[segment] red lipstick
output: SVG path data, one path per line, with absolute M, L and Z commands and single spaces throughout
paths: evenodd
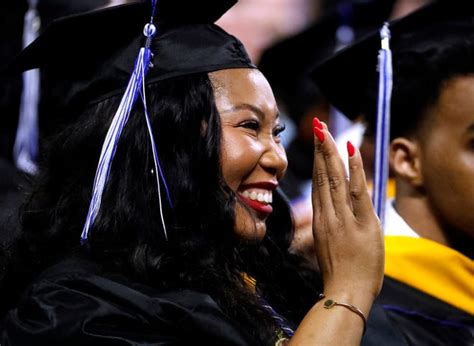
M 259 213 L 266 214 L 264 215 L 269 215 L 273 210 L 272 206 L 269 204 L 265 204 L 261 202 L 253 200 L 250 199 L 239 194 L 239 198 L 247 205 Z

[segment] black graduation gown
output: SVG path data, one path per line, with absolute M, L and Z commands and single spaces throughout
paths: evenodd
M 4 346 L 11 345 L 164 345 L 190 345 L 194 344 L 213 345 L 252 345 L 250 337 L 244 331 L 240 330 L 230 318 L 225 315 L 213 299 L 205 294 L 188 290 L 176 291 L 163 293 L 146 286 L 134 283 L 118 278 L 113 279 L 100 275 L 93 264 L 80 260 L 67 260 L 47 270 L 29 289 L 16 308 L 10 310 L 4 318 L 0 344 Z
M 366 346 L 385 345 L 433 345 L 431 346 L 442 345 L 470 346 L 474 345 L 474 316 L 469 314 L 403 283 L 386 276 L 382 290 L 372 309 L 369 319 L 367 332 L 363 339 L 362 345 Z

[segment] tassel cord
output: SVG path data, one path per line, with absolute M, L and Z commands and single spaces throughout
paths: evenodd
M 108 130 L 100 156 L 93 185 L 93 194 L 86 220 L 81 237 L 82 242 L 87 241 L 88 233 L 100 209 L 102 197 L 109 174 L 113 159 L 121 133 L 128 120 L 131 109 L 138 96 L 138 88 L 141 83 L 142 75 L 138 72 L 144 67 L 147 71 L 148 65 L 143 66 L 144 62 L 145 48 L 142 48 L 136 61 L 134 71 L 130 80 L 123 98 Z
M 376 212 L 380 220 L 382 225 L 384 225 L 385 201 L 386 195 L 386 187 L 388 180 L 388 154 L 390 131 L 390 109 L 393 80 L 392 61 L 392 55 L 389 45 L 390 33 L 387 22 L 381 30 L 382 48 L 379 53 L 379 89 L 378 98 L 376 144 L 374 181 L 374 188 L 373 201 Z
M 152 129 L 146 101 L 146 92 L 144 78 L 142 78 L 142 88 L 140 93 L 144 108 L 145 121 L 146 121 L 151 147 L 153 155 L 158 195 L 160 215 L 163 228 L 164 235 L 166 240 L 168 239 L 166 224 L 163 211 L 161 190 L 160 177 L 163 183 L 167 196 L 169 204 L 173 208 L 170 195 L 163 172 L 161 167 Z M 142 67 L 142 72 L 144 75 L 143 65 Z M 151 54 L 149 50 L 147 54 Z
M 23 73 L 22 77 L 23 85 L 19 114 L 19 118 L 13 151 L 14 162 L 17 168 L 30 174 L 37 174 L 36 160 L 38 156 L 38 144 L 39 140 L 38 129 L 38 108 L 40 93 L 40 74 L 39 69 L 33 69 Z M 40 23 L 40 19 L 36 8 L 37 0 L 28 0 L 29 7 L 24 18 L 24 24 L 23 47 L 27 46 L 38 37 Z

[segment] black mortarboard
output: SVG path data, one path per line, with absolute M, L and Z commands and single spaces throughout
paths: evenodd
M 63 111 L 83 108 L 88 105 L 123 93 L 120 104 L 113 118 L 103 145 L 94 181 L 91 202 L 81 237 L 82 244 L 87 241 L 89 232 L 100 209 L 103 192 L 106 185 L 118 142 L 136 100 L 141 100 L 153 153 L 158 192 L 160 212 L 164 234 L 167 239 L 166 225 L 163 214 L 161 191 L 163 186 L 171 209 L 173 205 L 159 161 L 146 103 L 145 84 L 189 74 L 233 68 L 254 68 L 242 44 L 213 23 L 238 1 L 234 0 L 215 0 L 195 1 L 173 0 L 152 0 L 148 3 L 142 3 L 120 6 L 54 21 L 41 36 L 22 52 L 13 65 L 13 70 L 25 70 L 38 67 L 47 70 L 50 77 L 64 90 L 57 106 Z
M 41 68 L 46 71 L 57 87 L 65 91 L 56 102 L 59 109 L 72 108 L 105 98 L 124 91 L 131 73 L 137 53 L 145 41 L 143 30 L 144 24 L 149 21 L 150 5 L 146 3 L 135 3 L 63 18 L 52 22 L 39 38 L 23 51 L 13 64 L 12 69 L 21 71 L 33 68 Z M 151 50 L 155 55 L 152 61 L 154 67 L 148 72 L 147 83 L 186 74 L 238 67 L 254 67 L 240 41 L 223 31 L 213 23 L 237 2 L 234 0 L 210 0 L 202 1 L 164 0 L 157 3 L 155 18 L 157 32 L 151 44 Z
M 376 108 L 377 80 L 377 53 L 381 47 L 379 31 L 374 31 L 347 48 L 342 50 L 325 61 L 317 65 L 311 74 L 313 80 L 333 105 L 349 118 L 354 119 L 362 115 L 375 114 Z M 403 66 L 399 66 L 398 57 L 403 54 L 422 52 L 427 52 L 434 47 L 442 45 L 448 45 L 453 41 L 459 40 L 473 35 L 474 1 L 448 1 L 438 0 L 405 17 L 390 23 L 391 39 L 390 45 L 393 52 L 394 95 L 398 90 L 397 79 Z M 428 64 L 431 62 L 426 60 L 422 63 Z
M 78 14 L 97 9 L 105 6 L 111 1 L 107 0 L 83 0 L 79 1 L 63 0 L 36 0 L 37 2 L 36 7 L 39 13 L 41 20 L 41 26 L 44 28 L 55 19 L 71 15 Z

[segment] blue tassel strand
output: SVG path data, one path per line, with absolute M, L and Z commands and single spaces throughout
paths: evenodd
M 166 223 L 164 219 L 162 203 L 161 191 L 160 176 L 163 183 L 168 201 L 169 205 L 173 208 L 173 206 L 168 187 L 167 186 L 161 166 L 156 147 L 151 125 L 151 122 L 148 114 L 148 110 L 146 102 L 145 85 L 144 77 L 142 80 L 142 88 L 140 93 L 144 108 L 144 113 L 150 140 L 150 142 L 154 160 L 154 170 L 156 178 L 158 193 L 159 204 L 161 223 L 162 221 L 163 230 L 166 240 L 168 239 L 168 236 L 166 228 Z
M 13 152 L 13 156 L 16 167 L 24 172 L 31 174 L 36 174 L 37 170 L 36 161 L 38 154 L 38 107 L 40 92 L 40 74 L 39 69 L 33 69 L 23 73 L 23 87 L 22 91 L 19 118 Z M 29 8 L 25 15 L 24 22 L 23 47 L 25 47 L 35 40 L 38 35 L 40 24 L 40 19 L 36 8 L 37 0 L 29 0 Z
M 381 38 L 381 49 L 379 52 L 379 81 L 376 136 L 375 151 L 374 186 L 373 199 L 375 210 L 383 227 L 385 216 L 385 204 L 388 176 L 388 154 L 390 134 L 390 109 L 393 80 L 392 53 L 390 49 L 390 31 L 388 27 L 388 23 L 385 23 L 380 32 Z
M 152 54 L 150 50 L 150 46 L 151 40 L 156 33 L 156 28 L 153 23 L 153 14 L 149 23 L 145 25 L 144 34 L 147 38 L 145 47 L 141 48 L 138 56 L 135 62 L 135 66 L 123 97 L 107 133 L 101 152 L 93 186 L 92 198 L 90 204 L 86 220 L 81 237 L 81 244 L 85 244 L 88 238 L 89 232 L 100 210 L 103 193 L 108 180 L 111 167 L 118 143 L 123 129 L 127 122 L 133 107 L 140 94 L 144 108 L 145 118 L 153 154 L 154 164 L 156 175 L 160 213 L 165 239 L 168 239 L 162 205 L 160 177 L 164 186 L 169 204 L 173 208 L 169 191 L 162 171 L 147 109 L 145 90 L 145 80 L 148 70 L 151 65 Z M 152 14 L 156 7 L 156 0 L 152 2 Z

